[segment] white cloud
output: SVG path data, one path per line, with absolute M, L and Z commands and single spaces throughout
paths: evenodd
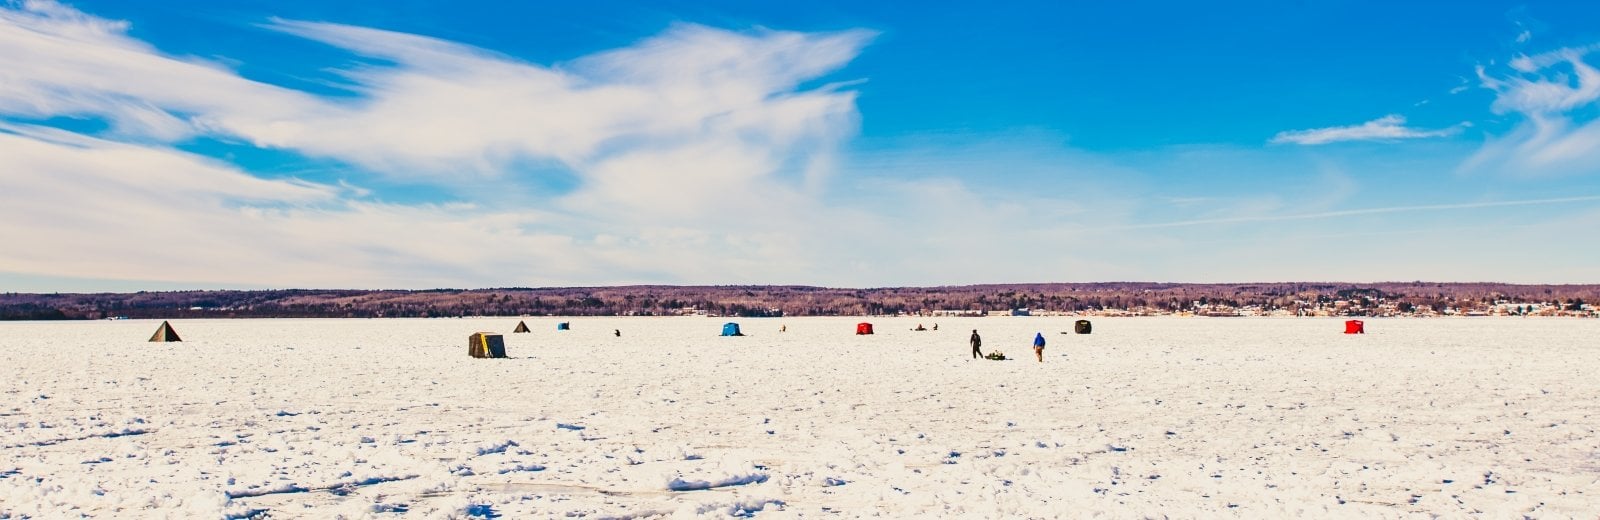
M 743 34 L 684 24 L 631 47 L 584 58 L 560 68 L 528 64 L 459 45 L 417 36 L 342 25 L 279 20 L 271 27 L 369 56 L 394 60 L 395 65 L 347 71 L 366 97 L 359 104 L 319 110 L 274 127 L 244 130 L 259 144 L 348 160 L 393 175 L 457 175 L 463 170 L 495 175 L 519 157 L 555 159 L 583 177 L 579 199 L 639 211 L 683 209 L 682 199 L 701 199 L 706 192 L 731 189 L 751 180 L 775 181 L 780 165 L 796 159 L 825 159 L 837 143 L 853 134 L 856 124 L 854 92 L 827 90 L 795 91 L 800 83 L 838 68 L 855 56 L 872 35 L 866 31 L 814 34 L 767 31 Z M 658 188 L 651 191 L 637 190 L 634 181 Z
M 1532 56 L 1522 55 L 1511 60 L 1509 67 L 1521 74 L 1504 77 L 1493 77 L 1481 65 L 1477 70 L 1480 80 L 1485 87 L 1498 93 L 1492 108 L 1497 115 L 1514 112 L 1541 115 L 1566 111 L 1591 103 L 1600 98 L 1600 73 L 1583 61 L 1583 57 L 1597 47 L 1591 46 L 1584 48 L 1571 48 Z M 1558 70 L 1545 75 L 1539 72 L 1563 65 L 1571 71 Z
M 163 56 L 145 43 L 127 37 L 128 24 L 98 19 L 52 2 L 29 1 L 20 9 L 0 9 L 0 47 L 8 50 L 0 55 L 0 113 L 37 117 L 66 116 L 106 116 L 124 135 L 169 140 L 190 136 L 195 115 L 215 119 L 214 124 L 230 127 L 254 126 L 275 120 L 277 114 L 303 112 L 318 104 L 311 96 L 246 80 L 220 66 L 198 60 Z
M 1276 144 L 1290 143 L 1304 145 L 1317 145 L 1348 141 L 1376 141 L 1444 137 L 1454 135 L 1461 131 L 1461 126 L 1430 130 L 1412 128 L 1404 126 L 1406 121 L 1403 116 L 1391 114 L 1359 125 L 1339 127 L 1333 127 L 1279 132 L 1269 142 Z
M 756 282 L 809 271 L 828 259 L 821 194 L 838 143 L 854 134 L 858 118 L 848 83 L 801 90 L 799 85 L 844 66 L 873 37 L 869 30 L 814 34 L 761 30 L 740 33 L 684 24 L 632 46 L 557 65 L 530 64 L 476 48 L 426 37 L 337 24 L 273 20 L 264 27 L 326 43 L 381 62 L 342 70 L 357 96 L 325 97 L 249 80 L 218 64 L 170 55 L 128 36 L 128 24 L 103 20 L 52 2 L 33 2 L 0 12 L 0 117 L 99 117 L 111 122 L 116 131 L 98 138 L 13 123 L 0 138 L 0 156 L 8 157 L 0 199 L 4 219 L 50 224 L 6 227 L 3 239 L 32 246 L 0 260 L 0 272 L 182 282 L 242 282 L 275 286 L 364 287 L 663 282 Z M 435 186 L 442 194 L 438 204 L 408 205 L 365 203 L 363 189 L 258 179 L 232 166 L 172 150 L 163 144 L 205 134 L 362 165 L 367 173 Z M 472 204 L 452 204 L 450 193 L 469 178 L 490 178 L 518 192 L 541 184 L 516 166 L 528 160 L 559 164 L 578 180 L 571 193 L 537 192 L 519 200 L 493 196 Z
M 854 92 L 829 89 L 795 90 L 800 83 L 835 70 L 853 58 L 873 35 L 865 30 L 812 34 L 762 30 L 744 34 L 685 24 L 628 48 L 590 56 L 561 67 L 529 64 L 479 49 L 427 37 L 328 23 L 274 20 L 265 27 L 392 63 L 344 70 L 360 97 L 322 97 L 248 80 L 216 64 L 169 56 L 126 35 L 127 24 L 100 20 L 53 3 L 35 1 L 18 10 L 0 10 L 0 92 L 0 112 L 28 116 L 96 116 L 110 119 L 125 135 L 172 142 L 200 132 L 240 137 L 256 145 L 349 161 L 378 174 L 441 182 L 468 173 L 502 177 L 519 159 L 554 160 L 583 175 L 633 157 L 682 158 L 676 163 L 658 163 L 636 175 L 672 177 L 676 194 L 691 195 L 727 180 L 714 172 L 701 174 L 718 156 L 691 157 L 687 150 L 727 150 L 733 159 L 764 155 L 740 173 L 752 177 L 772 177 L 782 164 L 805 157 L 825 159 L 837 143 L 855 132 Z M 600 193 L 614 203 L 637 199 L 625 193 Z
M 301 181 L 260 179 L 224 163 L 174 150 L 112 142 L 46 128 L 6 125 L 0 132 L 0 155 L 7 158 L 0 220 L 31 224 L 0 227 L 0 242 L 27 245 L 0 254 L 0 271 L 50 276 L 285 287 L 422 288 L 521 284 L 534 285 L 638 283 L 643 281 L 708 280 L 755 281 L 802 269 L 815 257 L 810 233 L 792 237 L 735 225 L 720 229 L 606 221 L 605 216 L 477 206 L 469 203 L 406 205 L 384 204 L 344 198 L 345 189 Z M 604 239 L 593 238 L 596 229 L 615 231 Z
M 1482 148 L 1462 166 L 1467 170 L 1487 168 L 1518 174 L 1560 174 L 1600 172 L 1600 122 L 1594 116 L 1594 110 L 1600 103 L 1600 71 L 1585 61 L 1587 56 L 1600 49 L 1600 43 L 1585 46 L 1565 48 L 1540 54 L 1516 56 L 1508 65 L 1507 70 L 1494 70 L 1484 66 L 1476 68 L 1480 83 L 1497 94 L 1490 110 L 1497 114 L 1513 114 L 1523 118 L 1511 132 L 1488 140 Z
M 1125 229 L 1182 227 L 1206 225 L 1289 221 L 1300 220 L 1314 220 L 1397 213 L 1464 210 L 1537 205 L 1542 206 L 1567 203 L 1590 203 L 1600 201 L 1600 196 L 1580 196 L 1544 199 L 1445 204 L 1421 205 L 1355 209 L 1293 214 L 1264 214 L 1248 216 L 1212 218 L 1145 224 L 1129 225 Z

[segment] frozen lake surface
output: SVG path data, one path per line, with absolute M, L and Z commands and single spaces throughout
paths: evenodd
M 174 320 L 184 343 L 147 343 L 159 322 L 0 323 L 0 518 L 127 517 L 220 518 L 500 517 L 504 518 L 795 517 L 1252 517 L 1594 517 L 1600 496 L 1600 320 L 1491 318 L 1367 320 L 1368 335 L 1344 335 L 1339 319 L 1097 318 L 1091 335 L 1069 335 L 1073 318 L 872 318 L 878 335 L 854 336 L 856 318 L 739 319 L 748 337 L 718 337 L 722 319 L 678 318 L 527 318 L 533 333 L 509 334 L 518 318 L 406 320 Z M 469 333 L 504 332 L 510 359 L 470 359 L 465 352 Z M 973 329 L 1014 361 L 971 360 L 967 337 Z M 1050 341 L 1040 364 L 1028 346 L 1037 331 Z M 910 332 L 919 321 L 939 331 Z

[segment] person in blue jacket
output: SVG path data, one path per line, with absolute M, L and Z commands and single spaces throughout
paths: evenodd
M 1036 333 L 1036 336 L 1033 342 L 1033 347 L 1037 358 L 1039 362 L 1042 362 L 1042 353 L 1046 343 L 1045 339 L 1041 333 Z

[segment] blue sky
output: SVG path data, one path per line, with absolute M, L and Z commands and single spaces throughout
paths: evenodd
M 1064 281 L 1479 281 L 1598 283 L 1600 250 L 1600 8 L 1589 2 L 1405 5 L 1371 2 L 1266 2 L 1229 5 L 1044 3 L 666 2 L 511 3 L 493 2 L 27 2 L 0 3 L 0 231 L 0 290 L 33 292 L 207 288 L 398 288 L 751 283 L 871 286 Z

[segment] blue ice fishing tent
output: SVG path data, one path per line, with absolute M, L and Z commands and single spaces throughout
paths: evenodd
M 559 322 L 557 325 L 557 330 L 570 330 L 570 322 Z
M 740 330 L 740 326 L 736 323 L 730 322 L 723 325 L 721 336 L 743 336 Z

